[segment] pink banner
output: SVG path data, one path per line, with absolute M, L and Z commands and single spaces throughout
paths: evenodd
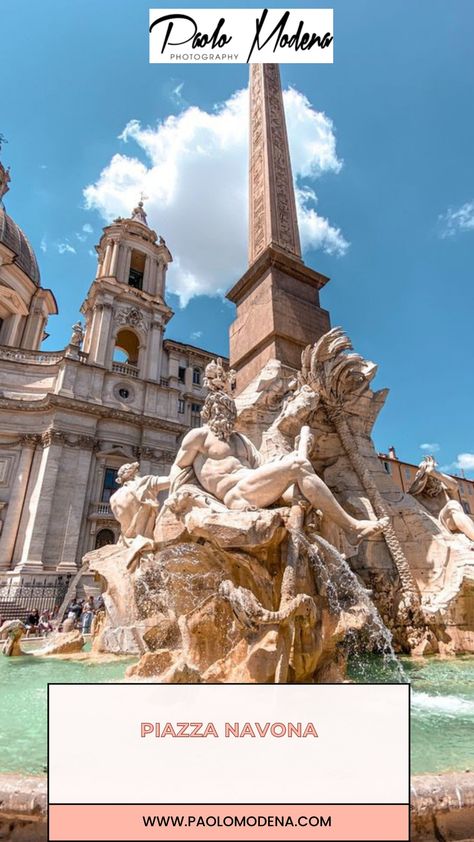
M 373 840 L 399 842 L 409 839 L 409 806 L 404 805 L 218 805 L 51 805 L 49 819 L 49 842 L 131 842 L 137 840 L 200 840 L 207 842 L 218 840 L 246 842 L 253 840 L 267 840 L 272 842 L 296 840 L 360 840 L 366 842 Z

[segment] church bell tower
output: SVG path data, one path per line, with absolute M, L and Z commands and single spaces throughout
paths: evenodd
M 227 298 L 236 304 L 236 318 L 230 329 L 230 364 L 237 372 L 237 390 L 241 391 L 271 358 L 277 358 L 289 369 L 299 369 L 302 349 L 318 340 L 330 328 L 329 313 L 320 307 L 319 291 L 330 279 L 305 265 L 302 259 L 279 68 L 277 64 L 251 64 L 250 71 L 249 243 L 249 268 L 227 294 Z
M 118 218 L 106 228 L 96 249 L 98 254 L 97 274 L 81 310 L 86 320 L 83 350 L 88 356 L 89 363 L 118 371 L 122 369 L 121 373 L 144 380 L 160 381 L 163 330 L 173 313 L 165 302 L 165 283 L 167 266 L 173 260 L 164 240 L 149 228 L 142 200 L 128 219 Z

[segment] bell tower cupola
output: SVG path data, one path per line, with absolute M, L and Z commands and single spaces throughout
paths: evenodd
M 172 257 L 163 238 L 149 227 L 142 197 L 128 218 L 118 218 L 105 228 L 96 250 L 98 255 L 97 273 L 81 310 L 86 320 L 83 350 L 88 356 L 88 362 L 110 369 L 120 364 L 131 376 L 157 381 L 160 377 L 162 340 L 164 328 L 173 313 L 165 302 L 166 272 Z

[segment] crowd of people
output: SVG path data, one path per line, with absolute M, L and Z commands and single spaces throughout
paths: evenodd
M 25 621 L 26 637 L 45 636 L 54 630 L 63 631 L 79 630 L 84 634 L 90 634 L 95 616 L 104 606 L 102 596 L 95 597 L 91 595 L 84 599 L 73 598 L 68 605 L 62 617 L 58 615 L 59 608 L 52 612 L 45 610 L 41 614 L 37 608 L 28 611 Z

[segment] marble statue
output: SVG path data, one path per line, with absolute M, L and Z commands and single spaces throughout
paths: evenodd
M 72 333 L 71 338 L 69 344 L 77 347 L 81 348 L 84 337 L 84 330 L 83 326 L 80 322 L 76 322 L 72 327 Z
M 302 456 L 295 451 L 268 461 L 264 461 L 252 442 L 242 433 L 234 431 L 237 414 L 235 403 L 229 392 L 229 378 L 223 370 L 218 374 L 218 362 L 207 367 L 206 374 L 209 390 L 201 415 L 204 423 L 202 427 L 191 430 L 184 438 L 171 471 L 171 491 L 175 492 L 183 481 L 189 482 L 192 473 L 201 487 L 231 510 L 248 511 L 267 508 L 274 504 L 296 485 L 302 496 L 316 509 L 339 526 L 354 539 L 354 543 L 377 534 L 387 523 L 382 520 L 357 520 L 346 512 L 323 481 L 318 477 L 306 455 Z M 290 412 L 294 401 L 289 403 Z
M 411 495 L 423 497 L 430 509 L 430 501 L 439 500 L 438 505 L 443 504 L 438 513 L 439 522 L 449 532 L 455 534 L 463 534 L 470 542 L 474 542 L 474 522 L 465 512 L 458 498 L 458 483 L 454 478 L 438 470 L 436 462 L 433 457 L 428 455 L 419 463 L 419 469 L 409 490 Z
M 348 632 L 360 630 L 368 620 L 368 606 L 344 593 L 337 608 L 328 609 L 326 587 L 314 565 L 324 566 L 322 559 L 329 545 L 308 543 L 307 535 L 322 520 L 334 524 L 348 535 L 352 545 L 380 540 L 379 534 L 387 525 L 387 518 L 358 518 L 347 512 L 313 468 L 309 455 L 314 442 L 308 421 L 319 400 L 313 388 L 294 379 L 287 389 L 278 364 L 261 376 L 261 388 L 273 396 L 266 402 L 275 414 L 260 452 L 247 434 L 237 428 L 237 407 L 231 391 L 236 376 L 217 359 L 207 367 L 204 381 L 209 391 L 202 410 L 202 426 L 186 433 L 168 477 L 140 477 L 138 462 L 121 466 L 117 480 L 120 486 L 110 499 L 111 508 L 121 527 L 119 543 L 90 552 L 84 560 L 106 585 L 103 595 L 107 617 L 94 642 L 95 651 L 136 653 L 143 656 L 133 674 L 156 676 L 161 681 L 272 681 L 340 680 L 344 671 L 344 653 L 337 647 Z M 156 493 L 169 489 L 168 496 L 159 508 Z M 345 559 L 332 549 L 338 565 L 344 569 Z M 278 390 L 284 386 L 286 395 L 282 401 Z
M 137 538 L 152 540 L 155 522 L 159 507 L 157 496 L 159 492 L 169 488 L 170 482 L 169 477 L 151 476 L 139 476 L 139 462 L 123 464 L 118 472 L 116 481 L 119 486 L 118 490 L 111 495 L 110 504 L 113 515 L 120 524 L 121 530 L 118 544 L 129 548 Z

